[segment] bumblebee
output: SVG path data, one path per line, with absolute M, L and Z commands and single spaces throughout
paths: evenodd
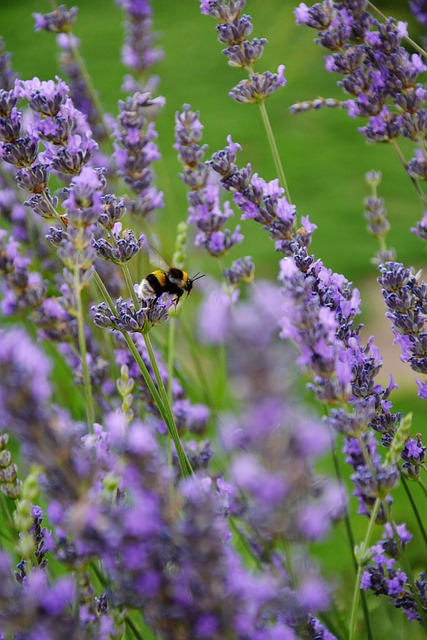
M 176 306 L 184 292 L 187 292 L 187 298 L 192 290 L 194 281 L 202 278 L 204 274 L 197 274 L 191 279 L 185 271 L 172 267 L 167 270 L 158 269 L 152 272 L 145 277 L 140 284 L 139 289 L 139 295 L 143 300 L 147 300 L 153 298 L 155 302 L 162 294 L 167 293 L 175 296 L 174 302 Z

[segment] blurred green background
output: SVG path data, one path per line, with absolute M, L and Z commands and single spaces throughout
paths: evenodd
M 283 162 L 292 199 L 301 215 L 308 215 L 318 226 L 311 249 L 329 267 L 343 274 L 362 290 L 365 335 L 375 334 L 386 361 L 382 383 L 386 382 L 388 373 L 393 371 L 402 389 L 395 396 L 395 410 L 414 411 L 414 428 L 424 432 L 424 404 L 417 399 L 413 372 L 399 361 L 399 350 L 391 346 L 392 338 L 376 278 L 377 272 L 370 260 L 378 247 L 366 231 L 363 200 L 369 193 L 363 175 L 373 168 L 384 173 L 379 195 L 385 198 L 392 229 L 388 243 L 397 249 L 397 257 L 408 266 L 423 267 L 425 260 L 424 242 L 408 231 L 422 216 L 422 209 L 414 190 L 390 145 L 368 145 L 357 129 L 364 122 L 350 119 L 343 110 L 324 110 L 292 116 L 288 109 L 293 103 L 322 96 L 342 99 L 343 95 L 336 85 L 338 78 L 324 71 L 323 57 L 325 52 L 313 43 L 315 31 L 295 24 L 293 10 L 298 3 L 287 0 L 248 0 L 246 10 L 254 19 L 253 37 L 266 37 L 269 43 L 256 69 L 275 71 L 280 63 L 286 64 L 287 87 L 268 100 L 267 107 Z M 163 255 L 172 256 L 176 223 L 186 218 L 186 189 L 176 176 L 181 169 L 174 150 L 174 113 L 186 102 L 199 111 L 205 127 L 203 141 L 209 145 L 209 153 L 224 147 L 228 133 L 244 147 L 237 161 L 241 164 L 248 162 L 266 179 L 276 178 L 258 107 L 236 104 L 228 96 L 228 91 L 244 77 L 240 70 L 229 67 L 216 39 L 215 20 L 200 14 L 198 0 L 153 0 L 154 26 L 166 55 L 154 70 L 161 77 L 160 94 L 166 97 L 166 106 L 158 118 L 159 143 L 163 157 L 155 166 L 159 188 L 165 192 L 166 209 L 158 215 Z M 81 50 L 106 110 L 116 114 L 118 99 L 125 97 L 120 88 L 124 70 L 120 58 L 122 11 L 110 0 L 84 0 L 79 3 L 79 13 L 74 32 L 81 40 Z M 0 32 L 13 56 L 13 67 L 24 79 L 36 76 L 46 80 L 58 73 L 55 37 L 47 33 L 33 33 L 32 11 L 48 12 L 52 9 L 48 1 L 0 0 Z M 253 255 L 258 277 L 276 278 L 278 258 L 267 235 L 249 221 L 242 224 L 246 244 L 235 247 L 226 264 L 242 255 Z M 409 22 L 409 30 L 415 40 L 420 40 L 424 31 L 410 14 L 405 0 L 379 1 L 377 6 L 386 14 Z M 378 623 L 384 632 L 376 637 L 406 638 L 407 627 L 400 612 L 389 611 L 390 617 L 378 613 Z M 188 270 L 219 274 L 219 267 L 201 253 L 198 258 L 193 252 Z M 343 532 L 333 552 L 337 563 L 348 568 L 349 559 Z M 403 500 L 398 500 L 396 515 L 413 523 Z M 414 153 L 410 145 L 402 144 L 407 159 Z M 419 628 L 411 626 L 412 638 L 422 638 Z M 367 523 L 361 519 L 357 539 L 363 535 Z M 415 565 L 423 564 L 423 557 L 413 550 Z M 383 604 L 372 597 L 370 601 L 374 609 Z

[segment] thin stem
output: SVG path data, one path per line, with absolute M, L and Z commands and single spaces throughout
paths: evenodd
M 416 504 L 409 488 L 408 484 L 404 475 L 401 470 L 400 475 L 401 481 L 412 508 L 425 544 L 427 548 L 427 534 Z
M 419 476 L 417 479 L 418 484 L 422 490 L 425 495 L 427 496 L 427 488 Z
M 132 299 L 135 308 L 135 312 L 139 308 L 140 304 L 138 298 L 134 289 L 133 283 L 129 268 L 126 262 L 121 264 L 122 269 L 128 289 Z
M 166 416 L 165 422 L 167 423 L 169 433 L 175 445 L 182 472 L 185 477 L 191 476 L 193 474 L 193 470 L 184 450 L 182 446 L 167 393 L 162 379 L 152 347 L 150 338 L 148 334 L 143 334 L 146 348 L 159 390 Z
M 355 539 L 353 533 L 351 522 L 347 506 L 345 506 L 344 519 L 347 537 L 354 566 L 357 574 L 358 566 L 354 550 L 355 548 Z M 331 443 L 331 449 L 334 465 L 336 477 L 344 499 L 346 498 L 346 494 L 339 464 L 335 442 L 330 426 L 329 431 Z M 366 599 L 366 595 L 362 590 L 361 595 L 362 605 L 366 629 L 368 640 L 372 640 L 372 630 L 371 628 L 369 612 Z
M 373 478 L 376 479 L 377 475 L 376 471 L 373 465 L 371 457 L 368 449 L 363 439 L 362 435 L 359 434 L 357 438 L 364 460 Z
M 427 208 L 427 198 L 421 187 L 416 179 L 409 175 L 409 177 L 423 205 Z M 405 158 L 399 146 L 396 141 L 397 140 L 392 139 L 391 142 L 398 156 L 398 157 L 406 172 L 407 168 L 407 163 Z
M 1 492 L 0 499 L 0 510 L 3 515 L 2 520 L 3 524 L 7 525 L 5 533 L 0 528 L 0 536 L 9 542 L 13 542 L 13 539 L 10 533 L 14 528 L 13 518 L 10 512 L 6 503 L 6 499 L 5 495 Z
M 167 354 L 168 383 L 167 390 L 168 401 L 170 406 L 172 406 L 173 392 L 174 365 L 175 355 L 176 316 L 170 316 L 169 319 L 168 333 Z M 170 438 L 168 438 L 167 443 L 168 464 L 171 469 L 172 467 L 172 455 Z
M 143 376 L 146 383 L 165 422 L 167 423 L 165 408 L 164 408 L 163 403 L 144 362 L 143 361 L 141 356 L 134 343 L 126 331 L 121 331 L 122 334 Z M 95 272 L 94 277 L 101 293 L 104 299 L 109 306 L 111 310 L 115 312 L 115 308 L 111 298 L 108 293 L 103 282 L 97 273 Z
M 268 115 L 265 104 L 265 100 L 259 103 L 261 115 L 271 149 L 280 183 L 284 188 L 286 192 L 286 196 L 289 203 L 291 203 L 291 198 L 289 190 L 280 157 L 275 138 Z
M 427 57 L 427 53 L 424 49 L 408 36 L 405 36 L 405 40 L 419 53 L 424 57 Z M 387 21 L 387 19 L 386 15 L 381 12 L 374 4 L 369 1 L 368 0 L 367 5 L 375 12 L 385 21 Z
M 355 636 L 358 604 L 360 595 L 360 587 L 364 561 L 367 551 L 369 547 L 376 519 L 381 503 L 380 498 L 377 498 L 370 516 L 369 524 L 363 544 L 359 554 L 358 564 L 358 568 L 354 590 L 350 623 L 350 629 L 349 640 L 354 640 Z
M 81 296 L 82 290 L 80 279 L 80 267 L 77 265 L 74 266 L 74 288 L 76 299 L 76 303 L 77 307 L 76 311 L 78 331 L 78 341 L 83 374 L 86 403 L 86 412 L 89 432 L 93 432 L 94 416 L 94 406 L 91 383 L 89 369 L 87 359 L 87 354 L 86 341 L 84 327 L 84 316 Z
M 126 343 L 132 354 L 141 372 L 160 413 L 174 442 L 181 470 L 185 478 L 194 472 L 182 446 L 171 409 L 167 400 L 167 395 L 161 378 L 148 335 L 144 335 L 145 342 L 156 379 L 163 397 L 162 399 L 153 382 L 146 366 L 134 343 L 126 331 L 121 331 Z M 94 280 L 105 302 L 106 302 L 113 314 L 116 313 L 115 305 L 99 274 L 94 269 Z M 51 207 L 56 218 L 60 219 L 62 224 L 65 224 L 58 213 Z M 86 359 L 82 353 L 82 360 Z M 79 329 L 79 342 L 80 340 L 80 327 Z
M 137 640 L 144 640 L 144 637 L 138 629 L 134 622 L 128 614 L 125 619 L 125 623 L 128 628 L 129 626 L 129 628 Z

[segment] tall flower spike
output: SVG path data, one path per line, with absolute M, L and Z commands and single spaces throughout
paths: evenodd
M 262 55 L 264 47 L 268 42 L 265 38 L 249 40 L 247 38 L 251 33 L 253 28 L 251 16 L 241 13 L 245 5 L 245 0 L 238 1 L 218 0 L 201 0 L 200 4 L 202 13 L 213 17 L 219 22 L 217 26 L 218 40 L 223 44 L 227 45 L 223 52 L 228 58 L 231 66 L 240 67 L 248 72 L 250 79 L 243 80 L 230 91 L 229 95 L 238 102 L 255 104 L 262 102 L 286 83 L 284 76 L 284 66 L 280 65 L 276 74 L 269 71 L 254 74 L 253 67 Z
M 150 93 L 137 93 L 125 101 L 119 101 L 120 113 L 118 117 L 118 125 L 115 132 L 115 150 L 114 155 L 118 168 L 117 172 L 124 180 L 137 197 L 133 200 L 127 199 L 126 204 L 128 211 L 143 216 L 147 215 L 154 210 L 164 206 L 162 193 L 152 186 L 153 178 L 151 167 L 152 161 L 160 159 L 160 154 L 157 144 L 153 141 L 158 137 L 153 122 L 148 121 L 152 107 L 164 105 L 164 98 L 152 98 Z
M 365 219 L 368 221 L 368 232 L 378 239 L 380 248 L 372 262 L 378 265 L 391 260 L 394 260 L 396 251 L 393 248 L 387 249 L 385 239 L 390 231 L 390 224 L 387 217 L 387 212 L 384 203 L 384 199 L 377 196 L 377 187 L 381 181 L 381 172 L 371 171 L 366 174 L 365 178 L 367 183 L 371 188 L 371 195 L 364 200 L 366 207 L 364 214 Z
M 412 369 L 419 373 L 427 374 L 427 339 L 426 324 L 427 314 L 426 309 L 427 285 L 421 278 L 421 273 L 415 274 L 413 270 L 406 269 L 403 264 L 395 262 L 388 262 L 379 267 L 381 274 L 377 281 L 382 285 L 382 294 L 389 310 L 386 314 L 393 324 L 394 342 L 399 344 L 402 352 L 401 359 L 409 363 Z
M 100 122 L 100 115 L 91 95 L 86 81 L 82 74 L 81 67 L 76 60 L 75 56 L 75 52 L 79 47 L 79 39 L 70 33 L 59 33 L 56 39 L 57 44 L 60 50 L 59 58 L 59 62 L 62 74 L 66 79 L 69 86 L 70 96 L 75 107 L 85 114 L 95 138 L 99 142 L 106 139 L 106 129 L 102 122 Z
M 217 181 L 210 181 L 210 176 L 208 168 L 202 161 L 207 145 L 199 145 L 202 135 L 203 126 L 199 118 L 200 113 L 191 111 L 190 105 L 184 105 L 182 111 L 175 114 L 175 136 L 176 142 L 174 147 L 178 152 L 178 156 L 184 166 L 184 173 L 180 174 L 180 177 L 190 190 L 187 197 L 189 204 L 188 209 L 189 213 L 188 222 L 194 224 L 198 230 L 195 239 L 195 246 L 203 245 L 211 256 L 218 257 L 226 254 L 234 244 L 240 243 L 244 240 L 238 225 L 233 231 L 225 228 L 228 218 L 234 214 L 228 201 L 220 208 L 220 187 Z
M 9 316 L 25 309 L 30 310 L 38 307 L 42 302 L 46 295 L 46 284 L 43 280 L 41 274 L 37 272 L 31 272 L 29 269 L 30 260 L 21 255 L 19 243 L 7 234 L 6 230 L 0 229 L 0 274 L 2 278 L 0 290 L 2 295 L 2 299 L 0 307 L 4 315 Z
M 147 74 L 151 67 L 163 58 L 163 49 L 154 46 L 157 36 L 153 31 L 152 9 L 150 0 L 116 0 L 117 4 L 126 12 L 126 19 L 124 23 L 126 38 L 122 50 L 122 63 L 131 70 L 135 77 L 125 77 L 124 88 L 127 92 L 146 91 L 153 92 L 158 83 L 158 79 L 153 77 L 149 78 Z
M 13 71 L 10 64 L 11 56 L 5 49 L 4 40 L 0 36 L 0 93 L 3 91 L 8 92 L 12 90 L 14 86 L 17 75 Z

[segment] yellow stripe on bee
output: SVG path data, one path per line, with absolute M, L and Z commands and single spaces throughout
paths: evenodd
M 164 271 L 162 270 L 156 270 L 152 272 L 152 275 L 154 275 L 162 287 L 165 286 L 166 282 L 166 275 Z
M 182 271 L 182 278 L 181 282 L 178 286 L 179 288 L 183 288 L 187 282 L 189 277 L 188 275 L 189 274 L 184 271 Z

